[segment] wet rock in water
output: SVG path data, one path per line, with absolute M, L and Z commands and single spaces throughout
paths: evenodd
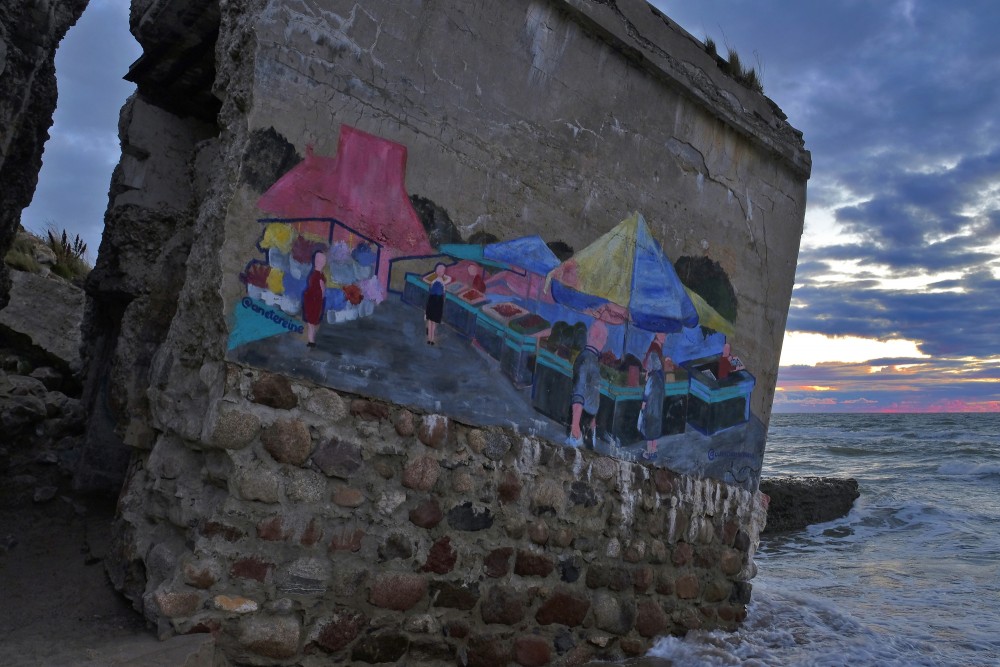
M 802 478 L 783 477 L 767 479 L 760 482 L 760 491 L 770 497 L 766 526 L 761 535 L 767 535 L 799 530 L 809 525 L 830 521 L 844 516 L 850 511 L 854 501 L 860 495 L 857 480 L 849 478 L 806 477 Z

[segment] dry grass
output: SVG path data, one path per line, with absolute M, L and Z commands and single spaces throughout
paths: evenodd
M 36 248 L 44 246 L 55 254 L 56 262 L 50 266 L 52 273 L 67 280 L 74 281 L 84 279 L 92 268 L 86 260 L 87 244 L 77 235 L 71 239 L 65 230 L 56 232 L 54 227 L 50 227 L 44 238 L 23 230 L 17 234 L 11 247 L 4 257 L 4 261 L 10 269 L 40 274 L 43 270 L 43 266 L 36 258 Z
M 82 279 L 88 274 L 91 268 L 85 259 L 87 248 L 86 244 L 78 234 L 71 240 L 65 229 L 59 234 L 51 226 L 47 233 L 46 244 L 56 257 L 56 263 L 52 266 L 52 271 L 67 280 Z
M 721 69 L 739 83 L 751 90 L 763 94 L 763 84 L 761 78 L 759 56 L 757 66 L 747 65 L 743 63 L 737 51 L 731 47 L 727 47 L 727 58 L 723 59 L 718 54 L 716 42 L 710 37 L 706 36 L 704 40 L 705 51 L 714 58 Z

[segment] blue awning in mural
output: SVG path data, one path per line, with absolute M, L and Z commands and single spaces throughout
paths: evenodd
M 543 240 L 539 236 L 535 235 L 489 244 L 483 247 L 484 258 L 502 262 L 525 269 L 533 273 L 544 275 L 560 264 L 559 260 Z
M 507 270 L 512 267 L 504 262 L 490 259 L 487 259 L 484 255 L 484 246 L 480 244 L 443 244 L 438 248 L 441 253 L 460 260 L 470 260 L 482 265 Z
M 535 274 L 544 275 L 559 265 L 559 260 L 539 236 L 528 236 L 484 245 L 476 244 L 444 244 L 440 246 L 440 252 L 454 258 L 474 261 L 483 265 L 507 270 L 518 268 Z

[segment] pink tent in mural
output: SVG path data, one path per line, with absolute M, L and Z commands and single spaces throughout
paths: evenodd
M 367 133 L 347 125 L 342 124 L 336 157 L 316 156 L 309 146 L 305 159 L 278 180 L 256 203 L 261 210 L 289 220 L 318 219 L 334 219 L 356 232 L 379 244 L 389 259 L 402 256 L 425 255 L 434 253 L 422 224 L 410 202 L 404 183 L 407 152 L 406 146 Z M 387 285 L 389 261 L 383 261 L 379 267 L 379 279 L 383 286 Z M 311 229 L 316 223 L 302 222 Z

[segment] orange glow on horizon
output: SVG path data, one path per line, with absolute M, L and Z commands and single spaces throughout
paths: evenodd
M 907 402 L 896 403 L 888 407 L 877 409 L 876 412 L 883 413 L 993 413 L 1000 412 L 1000 401 L 969 402 L 960 400 L 951 400 L 949 401 L 941 401 L 928 405 L 923 405 Z
M 839 391 L 836 387 L 829 386 L 807 385 L 785 385 L 783 386 L 776 386 L 776 391 L 809 391 L 816 392 Z

